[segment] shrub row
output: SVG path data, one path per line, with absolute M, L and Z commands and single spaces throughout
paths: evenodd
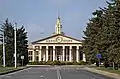
M 47 61 L 34 62 L 29 62 L 28 65 L 85 65 L 87 63 L 83 61 L 75 62 L 77 61 L 70 62 L 60 61 L 56 60 L 54 61 L 49 61 L 45 62 Z

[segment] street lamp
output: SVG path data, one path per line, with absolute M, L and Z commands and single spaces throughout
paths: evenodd
M 5 46 L 4 33 L 4 27 L 3 29 L 3 67 L 7 66 L 6 65 L 5 60 Z M 1 24 L 0 24 L 0 25 L 4 26 Z
M 17 60 L 16 47 L 16 35 L 17 23 L 15 23 L 14 32 L 14 47 L 15 45 L 14 49 L 15 47 L 14 53 L 15 51 L 14 55 L 15 59 L 15 68 L 17 68 Z
M 4 35 L 4 30 L 3 32 L 3 67 L 5 67 L 6 66 L 5 61 L 5 46 Z

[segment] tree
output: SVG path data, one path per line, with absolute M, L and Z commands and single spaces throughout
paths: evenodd
M 86 54 L 87 60 L 95 62 L 96 60 L 97 62 L 96 54 L 99 53 L 100 48 L 101 48 L 98 42 L 100 39 L 101 30 L 103 22 L 102 20 L 102 16 L 103 12 L 100 10 L 95 10 L 97 11 L 93 12 L 94 17 L 90 19 L 90 21 L 87 25 L 86 31 L 84 31 L 85 37 L 82 37 L 85 39 L 83 43 L 83 46 L 85 47 L 83 47 Z
M 28 62 L 28 48 L 27 50 L 28 44 L 27 46 L 28 42 L 27 37 L 27 32 L 25 32 L 25 29 L 23 25 L 21 28 L 17 29 L 17 53 L 19 53 L 19 55 L 18 59 L 21 64 L 21 56 L 24 56 L 25 60 L 24 58 L 24 64 L 27 64 Z
M 10 66 L 13 65 L 14 65 L 14 28 L 10 22 L 9 22 L 7 18 L 4 24 L 3 22 L 1 29 L 0 30 L 1 32 L 0 37 L 2 37 L 3 37 L 3 31 L 4 31 L 5 43 L 6 58 L 6 65 Z M 27 38 L 27 32 L 25 32 L 25 28 L 23 26 L 17 29 L 17 40 L 16 38 L 17 44 L 17 62 L 20 63 L 21 63 L 21 61 L 20 56 L 23 55 L 25 56 L 24 63 L 25 64 L 29 63 L 28 62 L 28 58 L 27 45 L 27 41 L 28 43 Z M 1 38 L 0 40 L 2 43 L 2 39 L 4 38 Z M 2 52 L 3 51 L 0 52 L 1 54 Z
M 4 33 L 5 42 L 5 46 L 6 54 L 5 52 L 6 56 L 6 64 L 8 65 L 12 65 L 14 61 L 12 60 L 14 60 L 13 56 L 14 52 L 14 39 L 13 41 L 14 34 L 14 30 L 11 23 L 10 24 L 7 18 L 5 22 L 5 23 L 2 24 L 1 31 L 1 37 L 3 37 L 3 31 Z M 3 39 L 3 38 L 0 40 L 2 43 Z M 1 52 L 2 54 L 2 51 Z
M 107 28 L 108 31 L 106 31 L 108 35 L 108 38 L 107 39 L 110 45 L 107 49 L 107 50 L 109 53 L 108 54 L 108 58 L 110 62 L 120 63 L 120 50 L 119 52 L 120 48 L 119 45 L 120 47 L 120 1 L 118 0 L 112 0 L 110 4 L 110 2 L 106 2 L 108 3 L 108 9 L 105 11 L 107 12 L 106 17 L 109 13 L 109 22 Z
M 94 57 L 96 53 L 94 52 L 95 50 L 102 54 L 103 60 L 103 61 L 107 61 L 109 63 L 113 62 L 114 63 L 120 63 L 120 1 L 118 0 L 112 0 L 109 2 L 107 2 L 108 6 L 102 9 L 101 7 L 99 11 L 102 13 L 100 14 L 96 10 L 95 14 L 96 14 L 98 15 L 97 16 L 92 18 L 93 19 L 91 23 L 91 19 L 90 21 L 87 25 L 86 31 L 84 31 L 85 36 L 84 38 L 85 40 L 83 44 L 84 44 L 84 48 L 85 50 L 89 61 L 91 61 L 91 59 L 88 58 L 91 57 L 91 58 L 95 59 Z M 99 17 L 98 14 L 101 15 Z M 96 19 L 97 17 L 97 20 L 94 19 Z M 87 50 L 89 51 L 86 51 Z

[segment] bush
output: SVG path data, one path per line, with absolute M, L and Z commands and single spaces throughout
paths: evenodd
M 60 64 L 61 65 L 65 65 L 68 64 L 64 61 L 61 61 Z
M 27 64 L 32 65 L 86 65 L 86 62 L 82 61 L 77 62 L 75 61 L 71 62 L 61 61 L 56 60 L 54 61 L 50 61 L 44 62 L 46 61 L 34 62 L 30 62 Z
M 67 65 L 73 65 L 73 62 L 67 62 Z
M 72 64 L 74 65 L 78 65 L 80 64 L 76 61 L 73 61 Z
M 61 65 L 61 62 L 57 60 L 55 60 L 54 62 L 53 60 L 53 65 Z
M 87 63 L 83 61 L 79 61 L 78 64 L 79 65 L 86 65 Z
M 46 61 L 41 61 L 40 60 L 39 65 L 45 65 L 46 63 Z
M 36 62 L 30 62 L 27 64 L 32 65 L 36 65 L 40 63 Z
M 53 61 L 48 61 L 47 60 L 46 65 L 53 65 Z
M 28 65 L 45 65 L 47 63 L 45 61 L 42 61 L 38 62 L 29 62 Z

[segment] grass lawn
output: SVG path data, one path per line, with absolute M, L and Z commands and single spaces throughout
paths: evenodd
M 4 67 L 0 66 L 0 73 L 4 73 L 10 71 L 16 70 L 24 68 L 25 67 L 16 67 L 18 68 L 10 67 Z
M 119 70 L 114 70 L 110 67 L 106 68 L 102 67 L 98 68 L 100 67 L 96 67 L 96 69 L 105 71 L 113 73 L 120 74 L 120 70 L 118 69 Z

